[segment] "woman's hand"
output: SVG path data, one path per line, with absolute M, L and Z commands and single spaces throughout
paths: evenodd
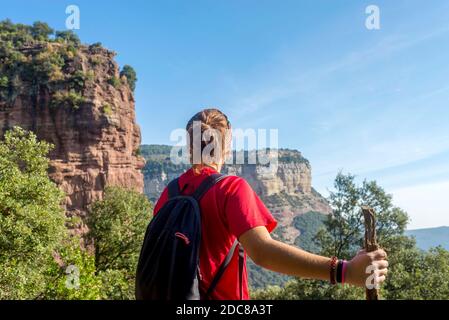
M 348 262 L 345 277 L 345 282 L 360 287 L 366 287 L 367 284 L 379 285 L 385 281 L 388 270 L 388 265 L 387 256 L 384 250 L 380 249 L 368 253 L 364 250 L 359 251 L 355 257 Z M 372 277 L 367 283 L 368 277 L 372 276 L 374 271 L 377 276 Z M 372 266 L 371 269 L 367 267 Z

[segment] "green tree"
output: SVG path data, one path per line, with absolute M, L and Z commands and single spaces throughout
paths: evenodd
M 45 289 L 47 281 L 46 272 L 54 260 L 52 255 L 65 236 L 64 215 L 60 205 L 62 194 L 55 184 L 48 178 L 47 171 L 49 162 L 46 156 L 52 146 L 47 143 L 38 141 L 35 135 L 17 127 L 5 133 L 4 140 L 0 142 L 0 299 L 31 299 L 40 295 Z
M 88 216 L 87 223 L 89 230 L 88 238 L 93 242 L 95 249 L 95 262 L 97 273 L 102 279 L 104 287 L 103 298 L 122 299 L 132 299 L 134 295 L 134 276 L 145 231 L 151 217 L 151 204 L 145 196 L 134 191 L 113 187 L 106 188 L 104 199 L 93 204 Z
M 37 40 L 48 40 L 49 35 L 53 34 L 54 30 L 48 26 L 48 24 L 43 22 L 38 21 L 34 22 L 30 29 L 31 35 Z
M 334 189 L 329 199 L 333 212 L 327 219 L 323 228 L 316 237 L 317 246 L 321 249 L 321 254 L 328 256 L 335 255 L 341 258 L 350 259 L 363 244 L 363 220 L 360 209 L 363 204 L 373 207 L 376 211 L 378 236 L 379 244 L 387 251 L 389 259 L 389 272 L 386 280 L 381 289 L 381 298 L 386 299 L 447 299 L 449 295 L 449 252 L 439 247 L 426 252 L 418 249 L 414 240 L 403 235 L 407 224 L 407 213 L 393 205 L 392 198 L 375 182 L 363 181 L 362 186 L 356 185 L 354 176 L 340 174 L 336 177 Z M 261 290 L 256 290 L 252 295 L 252 299 L 365 299 L 364 289 L 341 285 L 333 286 L 326 281 L 310 280 L 297 278 L 286 284 L 284 288 L 274 286 Z
M 321 253 L 329 256 L 334 255 L 343 258 L 348 259 L 355 255 L 358 249 L 363 247 L 364 226 L 361 209 L 364 205 L 372 207 L 376 211 L 377 223 L 376 227 L 377 231 L 378 241 L 383 248 L 388 251 L 394 247 L 403 235 L 408 221 L 408 216 L 403 210 L 393 205 L 392 196 L 388 194 L 374 181 L 366 181 L 365 179 L 360 187 L 355 182 L 355 176 L 349 174 L 345 175 L 340 173 L 336 177 L 334 185 L 335 191 L 330 193 L 329 201 L 333 211 L 324 222 L 325 228 L 320 230 L 316 236 L 316 240 L 322 249 Z
M 134 92 L 137 79 L 137 76 L 135 70 L 129 65 L 124 65 L 120 73 L 120 77 L 125 76 L 130 87 L 133 92 Z

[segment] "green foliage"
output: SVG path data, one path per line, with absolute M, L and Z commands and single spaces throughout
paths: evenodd
M 90 57 L 90 61 L 93 66 L 96 66 L 100 64 L 102 60 L 101 59 L 99 56 L 95 55 Z
M 101 278 L 96 275 L 95 259 L 94 255 L 81 247 L 82 240 L 77 236 L 67 236 L 66 238 L 57 249 L 56 260 L 54 258 L 51 265 L 47 271 L 47 275 L 49 279 L 45 290 L 40 297 L 42 299 L 57 299 L 70 300 L 74 299 L 89 300 L 96 300 L 101 298 L 101 293 L 103 289 Z M 71 277 L 70 268 L 75 268 L 76 277 Z
M 285 283 L 293 278 L 293 277 L 286 275 L 274 272 L 270 270 L 261 267 L 256 264 L 249 258 L 247 260 L 248 279 L 251 289 L 250 291 L 259 289 L 264 288 L 268 286 L 277 285 L 281 283 Z
M 102 43 L 100 42 L 96 42 L 90 45 L 89 46 L 89 50 L 94 50 L 103 48 L 102 47 Z
M 137 76 L 135 70 L 129 65 L 125 65 L 120 73 L 120 77 L 125 76 L 130 87 L 133 92 L 135 89 L 135 85 L 137 80 Z
M 364 181 L 360 187 L 354 183 L 354 176 L 339 174 L 335 181 L 335 191 L 330 194 L 330 202 L 335 212 L 324 221 L 324 228 L 319 231 L 316 239 L 316 245 L 321 249 L 320 253 L 327 256 L 335 255 L 341 258 L 350 259 L 362 245 L 362 219 L 360 209 L 361 204 L 373 207 L 376 211 L 378 222 L 377 226 L 379 243 L 388 252 L 389 262 L 389 272 L 386 281 L 381 289 L 381 298 L 386 299 L 447 299 L 449 295 L 449 252 L 440 247 L 432 249 L 427 252 L 418 249 L 413 239 L 403 235 L 408 220 L 406 213 L 393 205 L 391 196 L 385 193 L 383 189 L 374 182 Z M 272 286 L 254 291 L 252 295 L 252 299 L 348 299 L 365 299 L 364 289 L 341 285 L 333 286 L 324 281 L 300 279 L 298 278 L 287 283 L 284 288 Z
M 71 31 L 57 31 L 53 39 L 49 37 L 55 32 L 46 23 L 36 22 L 31 26 L 13 23 L 8 20 L 0 22 L 0 97 L 3 102 L 11 103 L 21 92 L 36 98 L 43 90 L 54 96 L 53 106 L 58 104 L 67 105 L 76 109 L 83 103 L 82 94 L 87 85 L 91 84 L 94 79 L 93 71 L 84 72 L 80 69 L 77 58 L 80 42 L 78 36 Z M 68 91 L 61 93 L 57 94 L 58 91 Z
M 382 290 L 383 297 L 390 300 L 397 299 L 412 299 L 416 300 L 423 299 L 429 300 L 444 299 L 448 299 L 449 295 L 449 252 L 440 247 L 430 249 L 429 251 L 423 251 L 419 250 L 412 244 L 407 247 L 398 249 L 389 259 L 390 267 L 389 276 Z
M 170 156 L 171 148 L 173 147 L 166 145 L 159 145 L 151 144 L 149 145 L 141 145 L 141 147 L 142 155 L 147 159 L 148 159 L 152 156 L 162 156 L 162 158 L 165 158 Z
M 111 115 L 113 112 L 111 105 L 107 103 L 105 103 L 102 107 L 102 112 L 106 115 Z
M 80 238 L 76 236 L 67 237 L 57 249 L 57 259 L 53 260 L 46 274 L 48 279 L 47 286 L 39 298 L 48 299 L 78 299 L 89 300 L 94 299 L 125 300 L 134 299 L 134 279 L 138 256 L 146 227 L 150 219 L 151 205 L 144 196 L 136 192 L 117 187 L 110 187 L 105 192 L 105 198 L 95 203 L 92 207 L 86 222 L 90 230 L 87 236 L 89 242 L 94 244 L 94 250 L 85 249 L 79 244 L 83 243 Z M 67 274 L 68 267 L 75 267 L 79 276 L 78 281 L 68 282 L 71 276 Z M 74 220 L 74 225 L 78 224 Z
M 307 212 L 294 218 L 293 223 L 294 227 L 300 231 L 300 235 L 295 239 L 295 245 L 305 250 L 316 253 L 320 252 L 320 248 L 314 240 L 314 238 L 320 229 L 324 227 L 324 222 L 326 218 L 326 215 L 321 213 L 315 212 Z
M 65 31 L 56 31 L 55 36 L 56 41 L 61 42 L 72 45 L 77 46 L 81 43 L 79 38 L 72 30 L 69 30 Z
M 104 200 L 94 203 L 90 211 L 89 216 L 86 222 L 90 230 L 89 235 L 94 241 L 96 257 L 97 270 L 116 269 L 125 269 L 134 271 L 136 266 L 138 256 L 147 224 L 150 220 L 151 205 L 145 196 L 135 192 L 114 187 L 110 187 L 106 189 Z
M 170 159 L 170 154 L 172 147 L 167 145 L 141 145 L 140 150 L 141 154 L 146 161 L 145 166 L 143 170 L 144 175 L 147 176 L 156 175 L 164 172 L 169 175 L 172 174 L 178 174 L 187 170 L 190 168 L 190 165 L 182 163 L 178 164 L 173 163 Z M 155 200 L 154 198 L 149 200 Z
M 134 300 L 135 298 L 134 273 L 126 269 L 107 269 L 98 273 L 98 278 L 100 279 L 102 288 L 100 295 L 100 299 L 107 300 Z
M 39 39 L 34 39 L 31 32 L 32 27 L 21 24 L 16 24 L 12 23 L 10 19 L 7 19 L 0 22 L 0 37 L 1 43 L 6 44 L 11 44 L 15 45 L 22 46 L 29 43 L 32 43 Z
M 64 60 L 59 51 L 55 48 L 51 46 L 47 46 L 47 47 L 37 54 L 33 56 L 31 63 L 26 66 L 23 74 L 25 79 L 31 82 L 44 84 L 50 81 L 55 81 L 63 79 L 62 68 L 64 65 Z
M 9 80 L 7 76 L 1 76 L 0 79 L 0 88 L 7 88 L 9 83 Z
M 168 174 L 175 173 L 183 172 L 183 171 L 188 169 L 190 166 L 186 164 L 174 164 L 172 161 L 168 160 L 161 162 L 162 161 L 152 160 L 147 160 L 145 166 L 143 170 L 144 174 L 151 175 L 156 174 L 162 172 L 164 172 Z
M 356 185 L 354 176 L 350 175 L 344 175 L 340 173 L 336 178 L 334 185 L 335 191 L 331 192 L 329 199 L 333 212 L 325 222 L 326 230 L 321 230 L 317 236 L 317 241 L 321 244 L 322 248 L 326 248 L 322 253 L 329 256 L 333 255 L 347 259 L 351 258 L 359 248 L 363 246 L 363 233 L 364 227 L 361 207 L 365 205 L 371 207 L 375 210 L 377 219 L 376 229 L 379 243 L 387 252 L 395 248 L 396 241 L 397 237 L 403 235 L 408 221 L 407 214 L 399 208 L 394 206 L 392 202 L 392 196 L 388 194 L 374 181 L 363 181 L 361 186 Z
M 90 230 L 88 236 L 94 244 L 95 250 L 95 263 L 97 272 L 103 283 L 102 299 L 134 299 L 134 277 L 141 246 L 146 228 L 150 220 L 152 210 L 151 205 L 145 196 L 136 192 L 114 187 L 106 188 L 104 199 L 95 203 L 91 208 L 87 222 Z
M 108 83 L 112 85 L 115 88 L 119 88 L 121 84 L 121 83 L 120 79 L 114 76 L 112 76 L 112 77 L 108 79 Z
M 0 142 L 0 299 L 32 299 L 38 296 L 45 288 L 48 279 L 45 274 L 52 262 L 52 254 L 64 237 L 65 233 L 64 220 L 64 215 L 60 205 L 62 194 L 57 187 L 47 176 L 48 160 L 46 156 L 51 147 L 48 143 L 38 142 L 34 134 L 16 127 L 5 133 L 4 140 Z
M 32 28 L 31 26 L 30 32 L 34 39 L 41 40 L 43 41 L 48 40 L 49 36 L 50 35 L 54 33 L 54 30 L 48 26 L 48 24 L 43 22 L 37 21 L 35 22 L 34 22 Z
M 49 161 L 46 156 L 51 147 L 48 143 L 38 141 L 34 134 L 17 127 L 5 133 L 4 139 L 0 143 L 0 299 L 134 299 L 134 275 L 141 244 L 146 227 L 150 220 L 151 205 L 146 197 L 136 192 L 112 186 L 106 190 L 104 199 L 93 204 L 87 222 L 90 230 L 87 236 L 95 249 L 83 245 L 84 241 L 78 236 L 69 234 L 66 227 L 79 227 L 82 222 L 79 218 L 66 219 L 60 204 L 64 195 L 49 178 L 47 172 Z M 73 277 L 67 272 L 71 267 L 76 269 L 77 277 Z
M 301 152 L 297 151 L 298 150 L 284 149 L 282 148 L 278 150 L 278 161 L 282 163 L 303 163 L 307 165 L 307 166 L 311 166 L 308 160 L 302 156 Z
M 69 86 L 73 89 L 77 91 L 81 91 L 85 88 L 88 83 L 92 83 L 94 79 L 94 73 L 91 69 L 87 72 L 83 72 L 82 70 L 78 70 L 74 72 L 69 81 Z
M 84 97 L 72 89 L 73 90 L 67 91 L 59 91 L 55 93 L 52 97 L 50 105 L 54 108 L 61 106 L 71 108 L 75 110 L 79 109 L 82 104 L 86 102 L 85 101 Z
M 320 248 L 314 241 L 314 237 L 320 228 L 324 227 L 324 221 L 326 218 L 325 214 L 314 212 L 307 212 L 307 213 L 294 217 L 293 223 L 294 227 L 300 231 L 300 235 L 295 240 L 295 245 L 305 250 L 317 253 L 320 252 Z M 255 264 L 248 258 L 248 274 L 249 282 L 252 288 L 260 292 L 260 289 L 270 286 L 283 284 L 294 278 L 289 276 L 288 276 L 265 269 Z M 271 236 L 280 241 L 284 241 L 285 227 L 279 225 Z

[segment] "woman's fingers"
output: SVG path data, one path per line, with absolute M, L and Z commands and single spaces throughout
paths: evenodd
M 384 282 L 386 279 L 385 275 L 383 275 L 376 278 L 377 283 L 379 283 L 379 284 Z
M 378 260 L 387 259 L 387 255 L 385 251 L 383 249 L 379 249 L 377 250 L 372 252 L 372 254 L 375 260 Z
M 377 260 L 379 261 L 374 261 L 372 264 L 378 269 L 387 269 L 389 265 L 388 262 L 389 261 L 383 260 Z
M 378 271 L 378 275 L 381 276 L 386 276 L 388 272 L 388 269 L 381 269 Z

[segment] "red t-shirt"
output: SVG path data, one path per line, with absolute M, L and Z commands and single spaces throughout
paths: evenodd
M 200 267 L 202 278 L 200 285 L 202 290 L 206 291 L 236 238 L 251 229 L 260 226 L 265 226 L 270 233 L 275 228 L 277 223 L 269 211 L 247 182 L 243 178 L 236 176 L 228 176 L 219 182 L 206 192 L 200 201 L 200 205 L 202 217 L 202 237 L 200 249 Z M 210 298 L 217 300 L 236 300 L 240 298 L 238 259 L 238 250 L 236 250 L 230 263 L 218 283 Z M 207 176 L 218 172 L 209 167 L 204 167 L 198 175 L 191 169 L 180 176 L 179 181 L 179 186 L 183 194 L 191 194 Z M 155 215 L 168 199 L 168 191 L 166 187 L 153 209 Z M 246 263 L 246 253 L 245 258 L 243 277 L 243 299 L 249 299 Z

